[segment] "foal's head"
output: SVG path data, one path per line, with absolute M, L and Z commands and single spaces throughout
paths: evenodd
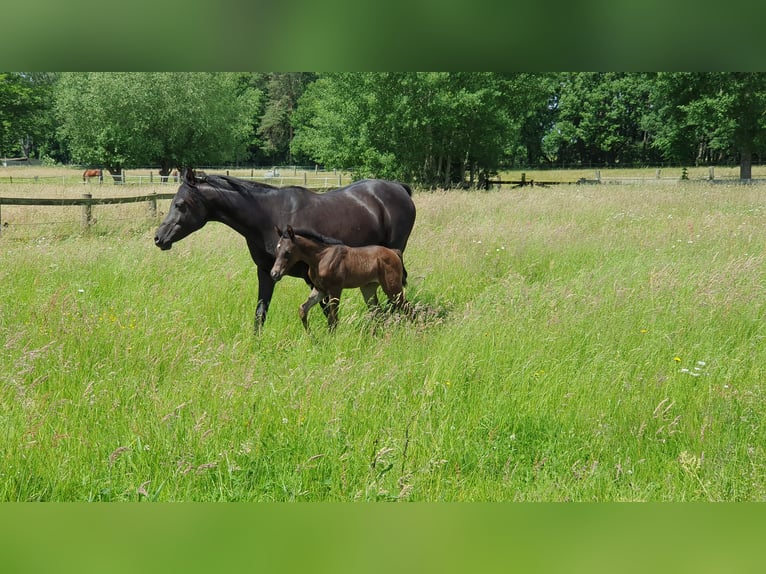
M 284 231 L 277 227 L 275 228 L 279 238 L 276 248 L 275 255 L 275 262 L 270 273 L 272 278 L 275 282 L 280 280 L 284 274 L 288 271 L 297 260 L 295 245 L 295 234 L 293 229 L 289 224 Z

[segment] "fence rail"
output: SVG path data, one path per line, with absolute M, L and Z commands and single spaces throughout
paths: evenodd
M 104 172 L 101 178 L 89 178 L 84 181 L 79 173 L 64 175 L 43 176 L 39 175 L 29 176 L 21 176 L 0 174 L 0 184 L 59 184 L 67 186 L 79 184 L 85 186 L 124 185 L 178 185 L 179 180 L 178 176 L 162 176 L 151 171 L 137 174 L 124 172 L 119 175 L 112 176 Z M 241 172 L 245 170 L 232 170 L 238 178 L 246 180 L 266 183 L 279 186 L 298 185 L 315 189 L 328 189 L 342 186 L 352 181 L 351 174 L 344 172 L 301 171 L 291 169 L 283 171 L 273 170 L 266 174 L 256 174 L 254 170 L 250 170 L 250 175 Z M 225 170 L 221 172 L 213 171 L 206 172 L 212 175 L 229 175 L 231 170 Z
M 113 197 L 95 198 L 90 194 L 83 194 L 81 198 L 34 198 L 0 197 L 0 222 L 2 218 L 2 205 L 31 206 L 82 206 L 81 226 L 85 231 L 95 223 L 92 213 L 92 206 L 97 205 L 103 205 L 137 203 L 145 202 L 149 203 L 149 210 L 152 217 L 157 217 L 157 201 L 161 200 L 172 199 L 176 193 L 154 193 L 131 197 Z M 3 228 L 0 224 L 0 234 Z
M 94 198 L 89 194 L 84 194 L 82 198 L 22 198 L 0 197 L 0 205 L 53 206 L 78 206 L 116 204 L 147 202 L 156 202 L 157 200 L 170 199 L 174 198 L 174 193 L 151 194 L 133 197 Z

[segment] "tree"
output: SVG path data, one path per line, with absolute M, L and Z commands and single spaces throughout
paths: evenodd
M 646 116 L 649 112 L 649 102 L 653 84 L 651 74 L 606 72 L 585 72 L 581 73 L 563 73 L 558 75 L 558 84 L 552 103 L 556 118 L 551 130 L 544 137 L 544 148 L 550 160 L 568 164 L 580 163 L 613 165 L 619 163 L 651 162 L 660 159 L 650 146 L 650 135 L 646 125 Z
M 50 95 L 55 74 L 31 73 L 0 73 L 0 154 L 4 157 L 20 154 L 27 159 L 48 142 L 52 129 L 52 122 L 50 106 Z
M 750 180 L 753 155 L 763 153 L 766 147 L 766 74 L 754 72 L 708 72 L 704 73 L 659 73 L 654 93 L 656 138 L 655 145 L 667 155 L 677 161 L 701 164 L 718 162 L 728 157 L 735 157 L 740 163 L 740 179 Z
M 243 151 L 253 128 L 253 119 L 261 93 L 251 88 L 241 75 L 229 73 L 144 73 L 113 72 L 107 73 L 64 73 L 56 86 L 55 106 L 60 123 L 59 133 L 70 149 L 73 160 L 81 163 L 103 166 L 116 177 L 123 169 L 146 165 L 159 165 L 161 176 L 166 177 L 174 167 L 235 161 Z
M 267 88 L 267 99 L 257 132 L 262 139 L 261 147 L 263 152 L 274 162 L 281 162 L 292 163 L 292 156 L 290 147 L 293 137 L 293 127 L 291 120 L 299 99 L 305 90 L 306 86 L 316 79 L 316 73 L 289 72 L 291 73 L 268 73 Z
M 294 118 L 296 132 L 292 150 L 332 168 L 354 168 L 359 174 L 402 179 L 432 186 L 464 185 L 467 176 L 469 184 L 497 170 L 510 151 L 516 149 L 528 106 L 538 84 L 535 76 L 523 74 L 416 72 L 394 73 L 342 73 L 324 75 L 306 89 Z

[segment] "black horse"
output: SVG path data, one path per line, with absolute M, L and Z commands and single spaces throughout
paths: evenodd
M 173 244 L 212 221 L 224 223 L 245 237 L 252 258 L 257 267 L 258 281 L 258 300 L 255 317 L 255 331 L 259 330 L 265 321 L 275 284 L 269 273 L 275 261 L 275 249 L 278 238 L 274 232 L 275 225 L 314 230 L 320 234 L 336 238 L 349 246 L 380 245 L 404 251 L 415 220 L 416 212 L 410 187 L 402 183 L 384 180 L 364 180 L 324 193 L 317 193 L 298 186 L 278 187 L 227 176 L 197 176 L 192 169 L 187 169 L 167 215 L 155 233 L 155 244 L 163 250 L 170 249 Z M 302 277 L 310 286 L 307 264 L 299 262 L 287 272 L 290 276 Z M 360 289 L 368 304 L 377 305 L 377 298 L 372 286 Z

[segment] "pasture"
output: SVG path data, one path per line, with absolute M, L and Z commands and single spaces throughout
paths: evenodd
M 287 277 L 278 284 L 262 334 L 251 334 L 256 300 L 256 274 L 241 236 L 221 224 L 210 224 L 163 253 L 152 244 L 157 222 L 142 211 L 100 220 L 90 233 L 80 234 L 76 215 L 72 230 L 29 224 L 0 234 L 0 458 L 0 501 L 745 501 L 766 499 L 766 430 L 762 423 L 766 366 L 764 306 L 765 186 L 715 185 L 691 182 L 675 185 L 612 185 L 414 193 L 418 216 L 404 258 L 409 274 L 408 298 L 419 311 L 414 321 L 392 315 L 370 318 L 358 291 L 344 292 L 336 333 L 330 335 L 321 312 L 311 314 L 311 332 L 305 334 L 296 309 L 309 293 L 302 280 Z

